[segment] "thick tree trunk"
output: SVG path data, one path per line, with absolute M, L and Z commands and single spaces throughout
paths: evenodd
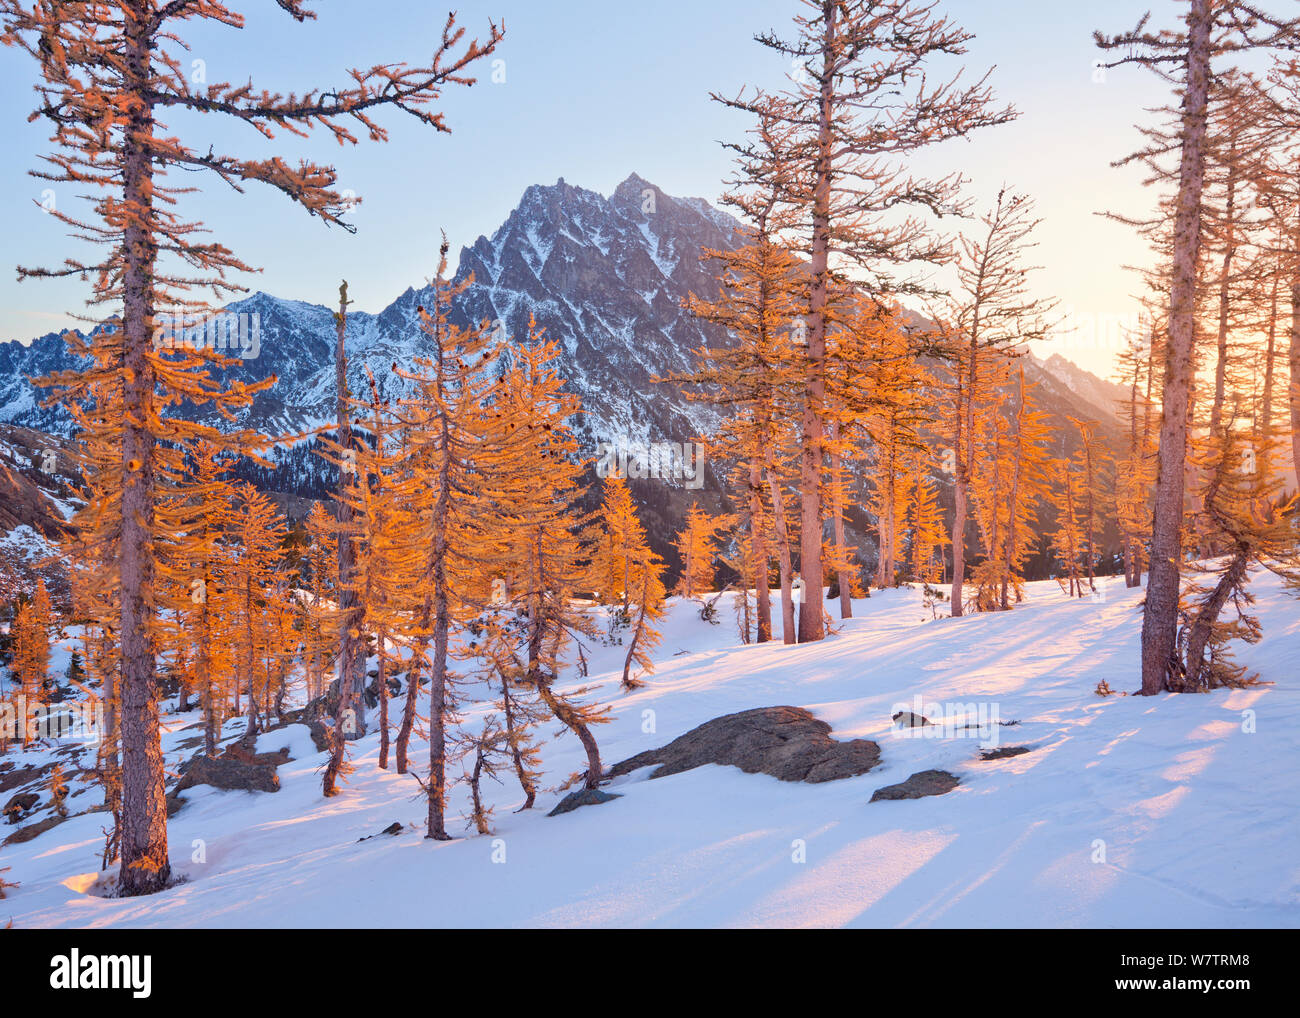
M 826 307 L 829 294 L 830 207 L 834 141 L 833 130 L 834 61 L 837 48 L 837 4 L 825 1 L 822 5 L 825 25 L 822 48 L 822 72 L 819 103 L 818 152 L 814 174 L 810 271 L 811 281 L 808 332 L 808 372 L 805 382 L 801 428 L 801 459 L 800 490 L 801 496 L 800 571 L 805 587 L 799 615 L 799 643 L 821 640 L 824 635 L 823 606 L 822 529 L 821 485 L 824 426 L 822 416 L 825 401 Z
M 154 648 L 150 631 L 153 620 L 154 559 L 155 441 L 149 425 L 155 414 L 155 374 L 148 358 L 152 340 L 154 285 L 157 245 L 148 223 L 153 216 L 153 159 L 146 145 L 154 130 L 152 106 L 140 99 L 130 111 L 128 128 L 123 132 L 123 198 L 131 214 L 125 232 L 123 251 L 123 394 L 126 410 L 123 423 L 121 515 L 122 521 L 119 550 L 120 588 L 120 688 L 122 763 L 121 894 L 131 896 L 152 893 L 164 888 L 170 879 L 163 761 L 160 740 Z M 149 4 L 133 2 L 125 19 L 125 75 L 129 92 L 144 93 L 152 76 L 150 42 L 147 33 Z
M 352 542 L 353 513 L 343 493 L 353 475 L 348 458 L 353 449 L 349 414 L 345 348 L 347 297 L 347 281 L 340 286 L 340 303 L 336 318 L 336 425 L 340 459 L 336 511 L 340 526 L 338 538 L 338 606 L 340 621 L 340 644 L 338 658 L 338 700 L 332 736 L 331 758 L 324 771 L 322 791 L 326 797 L 336 794 L 336 783 L 344 764 L 347 740 L 364 733 L 364 710 L 356 707 L 354 683 L 358 643 L 357 593 L 353 585 L 355 566 L 355 548 Z
M 955 509 L 952 539 L 952 552 L 953 568 L 951 590 L 951 616 L 956 617 L 963 616 L 963 587 L 965 564 L 965 534 L 968 508 L 966 483 L 959 476 L 954 485 L 954 505 Z
M 1291 288 L 1292 312 L 1289 341 L 1290 413 L 1292 452 L 1292 465 L 1300 484 L 1300 276 L 1296 276 Z
M 430 765 L 426 783 L 428 814 L 426 838 L 440 840 L 451 839 L 445 828 L 446 781 L 445 776 L 446 742 L 445 726 L 447 659 L 451 624 L 450 603 L 446 565 L 448 543 L 447 534 L 450 495 L 451 437 L 445 413 L 441 423 L 440 445 L 441 459 L 438 480 L 438 493 L 433 512 L 432 585 L 434 617 L 434 653 L 430 671 L 429 757 Z M 429 620 L 425 618 L 422 628 L 426 628 Z
M 446 744 L 445 717 L 447 654 L 449 640 L 450 620 L 444 593 L 437 596 L 437 611 L 434 635 L 434 656 L 430 674 L 431 703 L 429 725 L 429 753 L 430 767 L 427 779 L 428 815 L 426 838 L 438 840 L 451 840 L 445 826 L 446 779 L 445 774 Z
M 415 721 L 419 688 L 419 677 L 418 656 L 414 657 L 408 670 L 406 700 L 403 707 L 402 720 L 395 741 L 395 757 L 396 773 L 401 774 L 407 773 L 409 744 Z
M 1142 695 L 1155 695 L 1164 688 L 1176 641 L 1182 557 L 1181 534 L 1187 445 L 1189 389 L 1191 383 L 1202 194 L 1204 175 L 1211 25 L 1210 0 L 1192 0 L 1187 17 L 1189 50 L 1182 117 L 1182 145 L 1175 225 L 1169 325 L 1162 398 L 1162 412 L 1152 534 L 1152 550 L 1142 635 Z

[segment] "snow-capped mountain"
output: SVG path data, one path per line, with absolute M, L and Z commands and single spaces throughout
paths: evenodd
M 683 399 L 669 386 L 652 384 L 652 377 L 690 368 L 692 349 L 725 341 L 723 334 L 703 326 L 679 308 L 688 292 L 710 292 L 714 283 L 698 261 L 701 249 L 731 247 L 737 224 L 702 199 L 675 199 L 633 174 L 608 197 L 565 183 L 527 188 L 517 208 L 497 230 L 461 251 L 456 278 L 474 280 L 451 315 L 460 324 L 482 320 L 498 321 L 515 337 L 527 336 L 530 318 L 563 348 L 562 373 L 584 404 L 577 431 L 589 443 L 613 440 L 686 442 L 713 429 L 710 409 Z M 332 308 L 258 293 L 228 306 L 229 313 L 257 315 L 256 355 L 228 370 L 253 380 L 275 375 L 277 383 L 243 414 L 244 422 L 268 434 L 301 432 L 332 421 L 334 393 L 334 325 Z M 350 312 L 346 328 L 352 391 L 365 393 L 368 366 L 387 396 L 402 386 L 391 369 L 430 352 L 417 324 L 417 306 L 431 303 L 428 287 L 409 288 L 380 313 Z M 38 405 L 45 393 L 35 390 L 28 379 L 75 364 L 57 333 L 23 344 L 0 343 L 0 421 L 60 434 L 69 428 L 66 413 Z
M 574 424 L 586 456 L 598 458 L 602 443 L 688 443 L 715 430 L 716 410 L 688 399 L 676 386 L 651 381 L 692 367 L 694 349 L 727 342 L 724 332 L 702 324 L 680 308 L 689 292 L 712 295 L 717 285 L 699 256 L 704 248 L 725 249 L 738 242 L 738 223 L 700 198 L 674 198 L 633 173 L 607 197 L 565 182 L 529 187 L 504 224 L 461 251 L 455 278 L 473 281 L 452 311 L 456 322 L 498 321 L 513 337 L 526 337 L 530 319 L 563 349 L 559 371 L 582 401 L 583 413 Z M 256 323 L 250 358 L 227 370 L 251 381 L 274 375 L 278 382 L 243 413 L 243 423 L 267 434 L 296 434 L 333 423 L 335 325 L 331 307 L 257 293 L 227 309 Z M 367 367 L 385 396 L 397 395 L 403 385 L 392 369 L 432 352 L 418 327 L 417 306 L 431 304 L 429 289 L 409 288 L 380 313 L 350 312 L 346 323 L 350 381 L 353 392 L 368 392 Z M 62 409 L 41 407 L 44 396 L 29 380 L 75 364 L 60 336 L 51 333 L 27 345 L 0 342 L 0 422 L 65 435 L 71 423 Z M 1068 416 L 1097 420 L 1102 441 L 1117 447 L 1121 437 L 1115 415 L 1120 389 L 1058 356 L 1026 359 L 1026 376 L 1072 448 Z M 275 472 L 248 465 L 238 471 L 267 490 L 310 498 L 326 497 L 333 484 L 331 469 L 308 442 L 278 447 Z M 671 541 L 689 502 L 699 495 L 679 479 L 670 484 L 632 482 L 654 544 L 673 563 Z M 849 520 L 852 539 L 871 556 L 866 518 Z M 719 486 L 710 466 L 703 476 L 705 498 L 716 502 Z M 214 425 L 222 422 L 208 411 L 199 411 Z

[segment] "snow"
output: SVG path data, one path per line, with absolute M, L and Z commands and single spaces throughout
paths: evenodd
M 1029 585 L 1027 601 L 1012 611 L 933 620 L 917 589 L 877 592 L 821 644 L 741 646 L 724 596 L 717 626 L 701 621 L 696 604 L 675 599 L 647 686 L 629 695 L 616 692 L 623 647 L 594 647 L 591 680 L 613 707 L 612 722 L 596 730 L 606 765 L 661 744 L 714 717 L 747 708 L 787 704 L 805 707 L 830 724 L 837 739 L 872 738 L 881 745 L 883 765 L 856 778 L 808 786 L 712 765 L 654 781 L 641 769 L 610 785 L 623 798 L 553 818 L 544 816 L 562 793 L 550 790 L 525 814 L 515 785 L 487 785 L 494 833 L 478 837 L 463 821 L 468 791 L 456 787 L 450 805 L 455 841 L 436 843 L 422 838 L 423 801 L 415 778 L 377 770 L 375 733 L 352 746 L 354 771 L 339 797 L 320 797 L 321 756 L 301 725 L 263 734 L 258 750 L 291 749 L 275 794 L 189 789 L 187 806 L 169 823 L 173 865 L 186 882 L 148 899 L 116 900 L 95 894 L 102 816 L 79 816 L 25 844 L 0 848 L 0 861 L 21 884 L 0 906 L 0 919 L 21 927 L 643 926 L 1286 927 L 1300 924 L 1300 787 L 1292 762 L 1300 755 L 1300 701 L 1294 661 L 1300 650 L 1300 614 L 1272 576 L 1255 579 L 1265 639 L 1238 656 L 1272 685 L 1202 696 L 1096 696 L 1100 679 L 1119 692 L 1137 688 L 1141 593 L 1107 580 L 1104 599 L 1069 600 L 1052 581 Z M 917 699 L 934 715 L 951 705 L 983 707 L 1003 723 L 965 737 L 907 738 L 890 720 Z M 929 767 L 951 770 L 962 784 L 944 797 L 869 803 L 873 791 Z M 580 748 L 566 733 L 544 747 L 548 787 L 582 768 Z M 168 767 L 190 754 L 176 745 L 201 733 L 192 714 L 165 717 Z M 1032 747 L 1025 755 L 984 762 L 979 750 L 993 743 Z M 372 837 L 395 820 L 407 827 L 400 835 Z M 466 729 L 486 708 L 468 703 Z M 422 769 L 426 751 L 413 743 L 413 758 Z
M 9 560 L 20 559 L 30 564 L 39 562 L 59 554 L 57 547 L 29 525 L 21 524 L 0 535 L 0 555 Z

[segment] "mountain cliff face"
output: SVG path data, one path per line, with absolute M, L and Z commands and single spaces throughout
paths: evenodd
M 686 399 L 674 386 L 651 381 L 692 367 L 692 349 L 726 343 L 726 335 L 682 312 L 681 301 L 690 293 L 713 296 L 717 285 L 699 259 L 701 250 L 729 248 L 737 242 L 738 223 L 701 199 L 672 197 L 633 173 L 608 197 L 564 182 L 527 188 L 518 206 L 491 236 L 482 236 L 460 252 L 456 278 L 473 280 L 451 316 L 459 324 L 488 319 L 519 339 L 527 335 L 530 319 L 563 349 L 559 370 L 584 407 L 575 425 L 585 456 L 599 458 L 604 444 L 688 443 L 716 428 L 716 410 Z M 335 327 L 331 307 L 257 293 L 228 307 L 230 313 L 256 316 L 255 355 L 226 370 L 251 381 L 275 375 L 277 383 L 244 412 L 242 422 L 268 434 L 298 434 L 333 422 Z M 432 303 L 428 286 L 409 288 L 380 313 L 350 312 L 346 323 L 349 376 L 353 392 L 367 392 L 366 369 L 372 370 L 384 397 L 401 394 L 402 382 L 391 369 L 432 353 L 417 325 L 417 306 Z M 62 339 L 53 333 L 29 344 L 0 343 L 0 422 L 65 436 L 71 424 L 63 410 L 39 406 L 46 393 L 32 386 L 30 379 L 75 365 Z M 1057 356 L 1045 361 L 1027 360 L 1027 377 L 1038 384 L 1040 400 L 1062 426 L 1067 415 L 1099 420 L 1103 441 L 1118 442 L 1120 432 L 1114 414 L 1118 389 Z M 717 505 L 717 478 L 706 470 L 702 492 L 689 480 L 632 482 L 656 547 L 672 561 L 677 557 L 668 545 L 689 501 L 698 496 Z M 277 470 L 269 472 L 250 466 L 241 472 L 267 489 L 313 498 L 328 494 L 331 470 L 313 453 L 312 442 L 276 450 Z
M 701 200 L 671 198 L 633 174 L 608 198 L 565 182 L 529 188 L 505 223 L 461 252 L 456 279 L 474 279 L 451 316 L 459 325 L 488 318 L 516 337 L 526 337 L 531 317 L 563 350 L 562 374 L 584 403 L 578 431 L 592 446 L 601 441 L 687 441 L 712 429 L 715 419 L 708 408 L 682 400 L 671 387 L 653 384 L 650 378 L 691 367 L 691 349 L 726 341 L 679 309 L 688 292 L 711 293 L 715 284 L 698 263 L 701 249 L 731 247 L 737 224 Z M 259 316 L 257 355 L 228 370 L 251 380 L 274 375 L 278 383 L 243 414 L 244 421 L 269 434 L 301 432 L 331 422 L 334 396 L 334 324 L 330 307 L 282 299 L 259 292 L 228 307 L 229 312 Z M 374 372 L 384 396 L 402 388 L 391 367 L 431 353 L 418 327 L 417 306 L 432 302 L 426 286 L 408 289 L 380 313 L 349 312 L 346 332 L 350 382 L 355 392 L 366 392 L 366 367 Z M 53 333 L 26 346 L 0 343 L 0 421 L 57 433 L 69 430 L 67 414 L 38 406 L 45 393 L 33 389 L 28 379 L 74 365 L 61 338 Z

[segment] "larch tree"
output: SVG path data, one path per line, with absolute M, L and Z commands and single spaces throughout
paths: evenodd
M 951 432 L 954 456 L 954 520 L 952 532 L 952 616 L 962 616 L 970 485 L 976 463 L 977 424 L 989 410 L 997 382 L 1003 379 L 990 376 L 990 365 L 1004 366 L 1005 356 L 1024 343 L 1045 338 L 1051 330 L 1055 300 L 1033 296 L 1027 278 L 1034 267 L 1025 260 L 1035 244 L 1030 238 L 1038 223 L 1031 198 L 1001 189 L 993 208 L 982 217 L 982 234 L 963 238 L 958 263 L 958 287 L 950 299 L 944 336 L 951 365 Z
M 1013 591 L 1017 601 L 1021 600 L 1024 562 L 1032 552 L 1037 541 L 1036 523 L 1041 503 L 1045 501 L 1049 493 L 1050 456 L 1048 450 L 1050 432 L 1047 413 L 1039 408 L 1033 393 L 1034 386 L 1026 384 L 1023 363 L 1018 365 L 1015 414 L 1009 429 L 1010 488 L 1005 510 L 1005 537 L 1003 543 L 999 601 L 1000 610 L 1008 610 Z
M 1172 243 L 1167 328 L 1160 395 L 1161 417 L 1154 496 L 1149 575 L 1143 618 L 1141 695 L 1155 695 L 1165 690 L 1175 659 L 1183 552 L 1182 535 L 1188 464 L 1189 408 L 1193 379 L 1203 224 L 1203 203 L 1209 145 L 1208 128 L 1210 92 L 1216 58 L 1255 49 L 1292 45 L 1300 35 L 1300 20 L 1276 18 L 1245 0 L 1188 0 L 1182 26 L 1174 30 L 1149 29 L 1149 15 L 1144 15 L 1132 30 L 1114 36 L 1095 33 L 1096 44 L 1105 52 L 1120 52 L 1107 66 L 1133 63 L 1151 69 L 1175 88 L 1181 97 L 1176 135 L 1166 143 L 1179 159 L 1174 179 Z
M 217 0 L 120 0 L 112 4 L 82 0 L 26 6 L 21 0 L 2 0 L 3 42 L 26 52 L 40 67 L 39 103 L 32 116 L 52 123 L 56 150 L 37 177 L 91 193 L 92 218 L 76 217 L 59 208 L 51 213 L 97 247 L 97 259 L 68 259 L 60 269 L 20 269 L 20 276 L 93 278 L 92 305 L 112 305 L 122 324 L 106 342 L 108 356 L 60 379 L 67 402 L 77 401 L 95 382 L 115 383 L 120 409 L 113 417 L 109 437 L 121 461 L 115 542 L 120 578 L 119 666 L 123 795 L 120 892 L 128 896 L 158 891 L 170 881 L 153 633 L 156 623 L 154 541 L 158 535 L 159 463 L 165 449 L 205 432 L 199 425 L 165 413 L 177 401 L 246 407 L 250 386 L 237 380 L 224 387 L 206 373 L 210 351 L 159 349 L 155 342 L 160 311 L 207 312 L 209 294 L 219 297 L 238 288 L 229 276 L 247 269 L 225 246 L 196 236 L 199 227 L 178 216 L 175 206 L 188 188 L 167 185 L 169 171 L 206 171 L 240 193 L 248 183 L 266 184 L 326 223 L 341 225 L 349 202 L 336 188 L 333 168 L 303 160 L 294 166 L 281 157 L 240 158 L 189 147 L 158 119 L 167 111 L 206 114 L 242 121 L 268 140 L 282 131 L 299 137 L 320 126 L 339 144 L 386 140 L 386 132 L 375 118 L 386 109 L 400 111 L 441 132 L 450 129 L 433 104 L 447 86 L 472 84 L 467 68 L 498 45 L 502 29 L 492 23 L 486 42 L 466 41 L 451 15 L 427 67 L 387 63 L 351 73 L 351 86 L 283 95 L 240 84 L 192 82 L 182 34 L 209 24 L 242 28 L 243 17 Z M 282 9 L 299 22 L 315 17 L 305 0 L 276 0 Z
M 392 647 L 392 638 L 404 628 L 420 556 L 417 516 L 409 509 L 420 483 L 409 465 L 392 406 L 381 400 L 373 375 L 367 367 L 370 392 L 365 423 L 369 438 L 359 445 L 357 455 L 357 484 L 351 489 L 356 499 L 351 512 L 360 522 L 361 539 L 357 548 L 355 583 L 362 608 L 363 631 L 374 636 L 376 663 L 376 689 L 379 708 L 379 768 L 387 770 L 390 745 L 389 702 L 389 674 L 401 658 Z
M 682 559 L 682 570 L 675 592 L 689 599 L 713 590 L 714 585 L 719 535 L 736 521 L 732 514 L 711 516 L 697 501 L 691 505 L 683 528 L 677 536 L 675 545 Z
M 301 598 L 300 625 L 302 629 L 308 701 L 315 701 L 324 694 L 325 662 L 333 659 L 336 652 L 335 626 L 336 622 L 335 602 L 337 582 L 337 524 L 320 502 L 315 502 L 304 522 L 309 541 L 303 560 L 309 574 Z
M 935 4 L 908 0 L 803 0 L 792 39 L 765 32 L 756 41 L 798 66 L 789 89 L 774 98 L 762 93 L 722 101 L 757 116 L 773 111 L 790 171 L 781 182 L 781 201 L 798 216 L 787 245 L 808 258 L 808 301 L 801 327 L 806 329 L 800 422 L 800 566 L 806 592 L 800 606 L 799 643 L 824 637 L 822 541 L 823 535 L 823 473 L 827 439 L 828 319 L 836 282 L 850 266 L 862 270 L 861 285 L 883 300 L 926 288 L 914 278 L 899 278 L 911 267 L 947 260 L 951 247 L 928 228 L 927 216 L 960 211 L 958 174 L 931 181 L 909 174 L 900 161 L 925 147 L 1010 120 L 1014 112 L 996 108 L 985 77 L 964 86 L 959 74 L 934 84 L 927 74 L 930 64 L 963 55 L 971 35 L 936 13 Z
M 510 531 L 505 550 L 509 559 L 510 595 L 523 615 L 519 657 L 523 667 L 522 684 L 581 744 L 588 768 L 571 779 L 593 790 L 603 778 L 599 747 L 592 728 L 607 721 L 608 708 L 587 699 L 591 686 L 565 691 L 555 688 L 567 663 L 577 664 L 576 672 L 586 675 L 583 643 L 597 632 L 588 610 L 574 598 L 588 572 L 594 542 L 592 518 L 578 508 L 587 464 L 581 459 L 570 422 L 581 409 L 579 399 L 567 391 L 557 368 L 560 348 L 530 324 L 528 343 L 512 347 L 510 365 L 502 375 L 492 406 L 501 414 L 490 419 L 504 458 L 496 470 L 496 501 L 505 509 L 499 522 Z M 648 594 L 643 583 L 633 596 L 644 599 Z
M 1038 508 L 1049 490 L 1049 428 L 1045 414 L 1037 408 L 1021 362 L 1015 374 L 1015 384 L 996 400 L 982 427 L 981 451 L 972 480 L 973 505 L 984 543 L 984 559 L 973 569 L 978 610 L 1008 610 L 1013 592 L 1017 601 L 1021 600 L 1023 583 L 1022 569 L 1025 559 L 1036 549 Z M 996 363 L 996 377 L 1003 377 L 1002 369 L 1012 367 Z
M 338 697 L 334 722 L 331 730 L 332 754 L 323 776 L 323 794 L 334 795 L 336 778 L 343 772 L 347 741 L 366 734 L 364 684 L 366 659 L 363 626 L 365 610 L 357 568 L 359 546 L 364 538 L 364 527 L 357 503 L 359 443 L 353 438 L 352 417 L 354 400 L 348 386 L 346 350 L 348 287 L 345 279 L 339 287 L 339 308 L 334 314 L 335 332 L 335 438 L 322 441 L 322 455 L 336 467 L 337 477 L 334 501 L 337 557 L 336 617 Z
M 797 437 L 787 421 L 797 413 L 802 356 L 795 326 L 802 276 L 796 257 L 777 239 L 787 211 L 779 200 L 787 167 L 783 160 L 783 136 L 776 118 L 775 98 L 761 109 L 751 142 L 729 146 L 737 153 L 738 173 L 722 202 L 739 214 L 744 227 L 737 247 L 727 251 L 705 250 L 700 258 L 717 272 L 718 294 L 712 301 L 691 293 L 683 307 L 698 318 L 725 327 L 733 343 L 696 351 L 696 371 L 673 379 L 689 386 L 687 396 L 724 406 L 729 412 L 710 444 L 716 455 L 735 462 L 738 480 L 746 495 L 744 508 L 750 523 L 750 568 L 755 584 L 758 643 L 771 639 L 771 612 L 768 574 L 773 550 L 779 561 L 783 642 L 796 642 L 792 593 L 793 559 L 786 519 L 785 492 L 790 454 Z M 762 522 L 770 518 L 771 533 Z
M 445 813 L 447 789 L 448 723 L 454 716 L 454 675 L 449 668 L 451 641 L 457 617 L 462 614 L 482 567 L 470 558 L 465 536 L 474 533 L 484 495 L 481 473 L 491 434 L 485 406 L 491 386 L 490 370 L 502 353 L 502 344 L 487 321 L 463 330 L 447 321 L 452 303 L 472 280 L 454 284 L 446 278 L 447 241 L 444 237 L 430 291 L 432 307 L 418 307 L 420 332 L 431 356 L 418 357 L 412 370 L 397 368 L 397 375 L 411 384 L 410 394 L 397 402 L 394 411 L 399 426 L 405 430 L 412 472 L 419 478 L 409 501 L 422 554 L 413 567 L 416 579 L 410 613 L 413 646 L 406 705 L 395 748 L 397 771 L 404 774 L 421 673 L 428 675 L 430 691 L 429 732 L 429 770 L 424 780 L 428 807 L 427 839 L 448 840 Z
M 918 456 L 927 449 L 923 431 L 934 423 L 926 388 L 931 381 L 928 371 L 912 354 L 912 344 L 897 309 L 886 313 L 870 301 L 861 301 L 851 322 L 853 350 L 846 352 L 857 368 L 852 379 L 846 383 L 844 405 L 851 422 L 844 428 L 850 438 L 860 431 L 871 451 L 868 471 L 873 487 L 867 504 L 876 516 L 878 557 L 875 583 L 881 588 L 895 585 L 902 545 L 902 517 L 906 514 L 908 490 L 916 491 L 915 484 L 909 485 L 908 472 L 914 469 Z
M 50 623 L 48 597 L 42 605 L 35 597 L 30 601 L 20 604 L 15 614 L 12 630 L 13 646 L 13 660 L 12 671 L 26 710 L 17 714 L 24 748 L 29 745 L 32 727 L 28 722 L 34 711 L 44 705 L 48 699 L 46 685 L 49 676 L 50 644 L 48 628 Z M 38 589 L 44 591 L 43 579 Z
M 1119 409 L 1127 426 L 1125 454 L 1116 464 L 1115 489 L 1116 518 L 1123 539 L 1126 587 L 1140 587 L 1147 562 L 1146 544 L 1148 539 L 1151 515 L 1150 489 L 1154 479 L 1154 447 L 1152 441 L 1153 409 L 1150 398 L 1153 359 L 1149 338 L 1130 337 L 1130 341 L 1117 356 L 1118 377 L 1128 394 Z
M 626 633 L 627 652 L 625 656 L 621 686 L 628 691 L 641 684 L 632 671 L 634 666 L 644 673 L 653 669 L 649 653 L 661 639 L 656 623 L 663 616 L 665 593 L 662 577 L 664 565 L 660 557 L 652 551 L 625 480 L 617 472 L 604 477 L 602 505 L 597 522 L 590 580 L 600 602 L 617 608 L 615 618 L 619 631 Z
M 1071 597 L 1084 595 L 1080 566 L 1080 558 L 1084 543 L 1084 530 L 1081 518 L 1081 481 L 1077 465 L 1072 458 L 1063 456 L 1054 461 L 1055 483 L 1052 499 L 1057 514 L 1056 529 L 1051 536 L 1052 548 L 1064 574 L 1063 587 Z
M 904 512 L 902 523 L 905 546 L 906 575 L 910 580 L 927 584 L 938 584 L 944 582 L 944 546 L 948 540 L 944 517 L 939 501 L 937 485 L 929 475 L 927 457 L 917 455 L 910 463 L 904 476 Z
M 637 587 L 634 577 L 635 566 L 648 546 L 645 530 L 638 517 L 633 499 L 625 479 L 615 471 L 604 478 L 602 484 L 602 504 L 599 516 L 598 542 L 592 554 L 591 584 L 602 604 L 618 607 L 626 624 Z
M 1089 590 L 1095 590 L 1095 571 L 1101 555 L 1098 545 L 1102 524 L 1102 507 L 1105 485 L 1103 478 L 1105 455 L 1097 434 L 1095 421 L 1087 421 L 1072 417 L 1068 418 L 1078 431 L 1079 443 L 1075 458 L 1080 484 L 1078 509 L 1082 528 L 1084 570 Z
M 213 758 L 222 728 L 228 694 L 233 690 L 235 671 L 233 655 L 233 596 L 229 572 L 230 554 L 226 540 L 235 493 L 217 449 L 209 443 L 198 443 L 193 450 L 194 466 L 176 493 L 179 530 L 172 553 L 176 560 L 174 594 L 178 601 L 181 619 L 180 630 L 190 647 L 191 689 L 197 693 L 203 717 L 205 753 Z
M 231 650 L 235 668 L 236 690 L 247 693 L 247 709 L 244 741 L 252 745 L 261 729 L 260 717 L 269 713 L 271 692 L 259 680 L 259 667 L 274 638 L 271 629 L 275 608 L 272 598 L 275 575 L 281 564 L 281 550 L 287 529 L 270 499 L 246 481 L 233 486 L 234 500 L 227 517 L 228 523 L 225 539 L 228 550 L 225 596 L 237 622 L 231 629 Z

